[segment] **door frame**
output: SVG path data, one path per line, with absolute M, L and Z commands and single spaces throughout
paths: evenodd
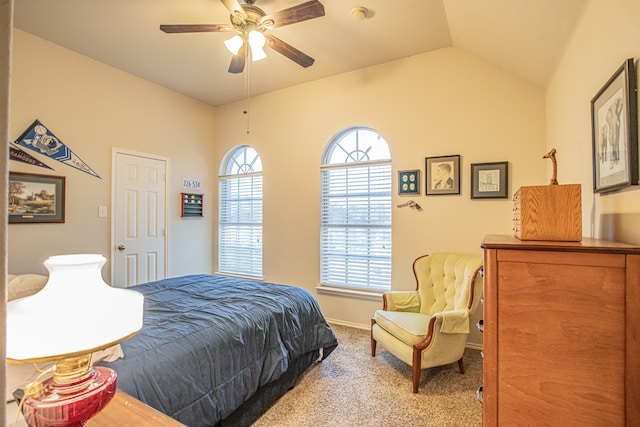
M 131 156 L 142 157 L 164 162 L 165 164 L 165 180 L 164 227 L 165 232 L 164 239 L 164 254 L 165 258 L 164 267 L 164 276 L 169 278 L 169 241 L 170 231 L 169 227 L 170 223 L 168 214 L 170 201 L 169 196 L 169 191 L 170 159 L 163 156 L 116 147 L 112 147 L 112 170 L 110 212 L 110 247 L 111 267 L 110 271 L 111 277 L 110 281 L 112 285 L 115 277 L 115 259 L 117 251 L 115 237 L 115 209 L 116 189 L 117 175 L 116 158 L 118 154 L 122 154 Z

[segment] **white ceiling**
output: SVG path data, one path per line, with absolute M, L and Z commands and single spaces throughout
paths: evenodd
M 270 30 L 272 34 L 314 58 L 315 64 L 305 69 L 267 47 L 267 59 L 250 64 L 250 92 L 252 96 L 309 81 L 450 46 L 464 49 L 543 88 L 548 82 L 587 0 L 320 0 L 325 8 L 326 16 Z M 231 33 L 166 34 L 158 29 L 160 24 L 229 24 L 229 13 L 219 0 L 15 0 L 14 25 L 20 29 L 119 69 L 213 105 L 221 105 L 244 98 L 245 76 L 227 73 L 231 56 L 223 44 Z M 255 4 L 269 14 L 301 3 L 306 0 L 257 0 Z M 351 10 L 359 5 L 369 9 L 368 18 L 360 21 L 352 19 Z

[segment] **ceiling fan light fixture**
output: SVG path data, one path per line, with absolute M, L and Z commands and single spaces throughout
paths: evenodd
M 266 54 L 263 49 L 266 43 L 266 39 L 263 33 L 259 31 L 253 30 L 249 32 L 248 38 L 248 42 L 251 49 L 252 60 L 257 61 L 266 58 Z
M 231 38 L 225 41 L 224 43 L 227 48 L 234 56 L 238 54 L 239 51 L 243 44 L 243 40 L 241 36 L 237 35 L 236 35 Z
M 267 57 L 266 53 L 263 49 L 259 48 L 253 49 L 255 48 L 251 48 L 251 60 L 254 61 L 259 61 Z
M 257 48 L 251 47 L 251 52 L 252 60 L 254 61 L 258 61 L 263 59 L 267 57 L 266 53 L 265 52 L 262 48 Z
M 315 60 L 306 54 L 273 35 L 269 35 L 268 41 L 264 32 L 274 28 L 279 28 L 300 22 L 325 16 L 325 9 L 320 0 L 308 0 L 295 6 L 290 7 L 268 15 L 260 8 L 255 5 L 256 0 L 230 0 L 219 0 L 230 14 L 230 24 L 180 24 L 160 25 L 160 30 L 166 33 L 190 33 L 234 31 L 237 35 L 223 42 L 233 56 L 228 71 L 233 74 L 239 74 L 244 71 L 246 63 L 250 58 L 254 61 L 266 58 L 266 54 L 263 49 L 267 40 L 270 48 L 304 68 L 311 66 Z
M 263 33 L 255 30 L 253 30 L 249 32 L 248 40 L 250 45 L 252 49 L 257 48 L 261 49 L 265 46 L 266 40 L 266 39 Z

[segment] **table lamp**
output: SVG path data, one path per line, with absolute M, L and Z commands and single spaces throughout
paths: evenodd
M 91 357 L 93 352 L 108 348 L 130 338 L 142 328 L 144 299 L 142 294 L 132 290 L 113 288 L 102 281 L 101 270 L 107 259 L 97 254 L 76 254 L 49 257 L 44 263 L 49 272 L 49 278 L 44 288 L 36 294 L 7 303 L 6 359 L 8 363 L 34 363 L 54 361 L 53 377 L 42 381 L 37 380 L 25 387 L 25 396 L 20 404 L 27 424 L 32 427 L 55 427 L 82 426 L 111 400 L 116 391 L 116 373 L 112 369 L 100 366 L 93 367 Z

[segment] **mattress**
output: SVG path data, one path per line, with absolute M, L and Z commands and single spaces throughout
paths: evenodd
M 316 300 L 310 292 L 298 287 L 211 275 L 191 275 L 138 285 L 132 288 L 145 295 L 144 326 L 140 332 L 121 344 L 125 357 L 114 362 L 102 364 L 117 371 L 117 387 L 145 403 L 191 427 L 229 424 L 248 425 L 294 383 L 297 376 L 316 361 L 327 357 L 338 346 L 337 338 L 323 316 Z M 251 417 L 239 417 L 237 410 L 246 402 L 251 402 Z M 261 400 L 261 393 L 266 390 L 266 400 Z M 284 387 L 277 385 L 284 380 Z

